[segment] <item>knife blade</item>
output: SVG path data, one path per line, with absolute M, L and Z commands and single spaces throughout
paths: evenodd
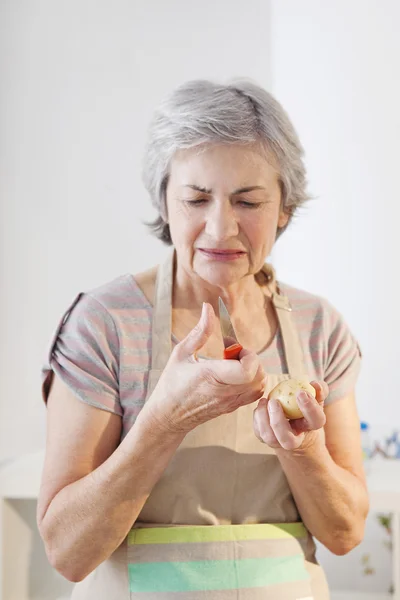
M 224 359 L 238 360 L 243 347 L 239 342 L 233 326 L 231 320 L 229 313 L 221 297 L 219 297 L 219 312 L 220 324 L 224 345 Z

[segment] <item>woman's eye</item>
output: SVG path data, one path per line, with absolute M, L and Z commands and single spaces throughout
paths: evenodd
M 259 202 L 249 202 L 242 200 L 237 203 L 246 208 L 255 208 L 259 207 L 261 203 Z
M 205 199 L 195 199 L 191 200 L 187 200 L 186 203 L 191 206 L 199 206 L 206 203 L 208 201 Z

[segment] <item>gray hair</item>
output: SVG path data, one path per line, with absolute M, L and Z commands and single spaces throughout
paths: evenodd
M 143 166 L 143 180 L 152 202 L 159 215 L 154 222 L 148 224 L 154 234 L 166 244 L 172 244 L 169 227 L 167 222 L 166 195 L 171 160 L 177 151 L 211 143 L 245 144 L 261 143 L 275 159 L 279 170 L 282 195 L 282 208 L 291 218 L 296 210 L 307 201 L 305 167 L 303 161 L 304 152 L 294 128 L 287 114 L 279 103 L 271 94 L 251 81 L 245 80 L 238 80 L 224 86 L 207 80 L 194 80 L 181 85 L 166 98 L 156 111 L 149 128 Z M 279 236 L 285 227 L 277 232 Z

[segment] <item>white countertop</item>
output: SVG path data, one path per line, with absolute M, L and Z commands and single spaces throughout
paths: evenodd
M 30 498 L 35 499 L 38 495 L 44 459 L 44 449 L 35 453 L 24 455 L 8 462 L 0 468 L 0 497 L 5 498 Z

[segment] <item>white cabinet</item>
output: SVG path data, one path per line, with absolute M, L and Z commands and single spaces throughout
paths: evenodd
M 72 585 L 59 575 L 48 563 L 40 537 L 36 527 L 36 501 L 38 493 L 43 459 L 43 452 L 22 457 L 0 469 L 0 600 L 63 600 L 69 598 Z

